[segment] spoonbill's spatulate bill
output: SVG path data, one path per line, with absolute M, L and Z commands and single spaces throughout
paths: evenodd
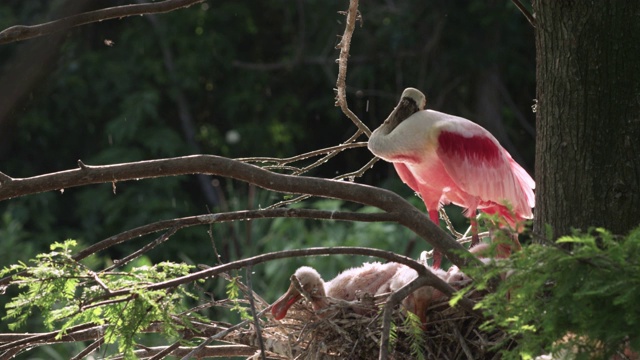
M 532 210 L 534 206 L 534 181 L 486 129 L 467 119 L 432 110 L 425 110 L 426 99 L 423 93 L 413 88 L 408 88 L 403 92 L 400 102 L 380 127 L 373 132 L 369 140 L 368 147 L 373 154 L 393 164 L 400 178 L 422 197 L 432 222 L 439 223 L 438 211 L 443 205 L 452 203 L 465 208 L 465 213 L 471 220 L 473 238 L 472 245 L 478 244 L 477 225 L 475 220 L 476 210 L 497 215 L 512 227 L 519 231 L 518 222 L 533 217 Z M 439 268 L 442 254 L 434 251 L 434 268 Z

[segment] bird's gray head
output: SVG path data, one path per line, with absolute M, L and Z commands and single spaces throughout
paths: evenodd
M 425 109 L 426 103 L 426 97 L 422 92 L 414 88 L 408 88 L 403 91 L 400 101 L 384 123 L 389 128 L 389 132 L 396 128 L 399 124 L 410 116 L 417 112 Z
M 275 319 L 279 320 L 285 317 L 290 307 L 302 297 L 301 292 L 297 289 L 302 286 L 302 290 L 312 297 L 313 302 L 316 298 L 321 300 L 315 300 L 318 301 L 322 301 L 322 298 L 325 296 L 324 283 L 319 273 L 311 267 L 303 266 L 297 270 L 291 278 L 291 284 L 286 293 L 273 303 L 271 311 Z M 314 303 L 314 308 L 321 307 Z M 294 284 L 295 280 L 298 284 Z
M 304 290 L 313 296 L 325 296 L 324 289 L 324 282 L 321 277 L 319 273 L 314 269 L 307 266 L 303 266 L 298 269 L 294 274 L 297 280 Z

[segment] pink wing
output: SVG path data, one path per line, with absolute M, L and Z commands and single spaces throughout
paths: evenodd
M 413 190 L 416 192 L 419 192 L 419 187 L 417 181 L 413 175 L 404 163 L 398 162 L 394 162 L 393 165 L 397 173 L 402 181 L 406 184 Z
M 511 205 L 517 216 L 524 218 L 532 218 L 531 208 L 534 204 L 534 198 L 532 190 L 534 184 L 533 180 L 511 157 L 490 134 L 475 134 L 471 136 L 465 136 L 459 132 L 449 129 L 440 131 L 438 135 L 438 146 L 437 153 L 446 171 L 459 188 L 471 196 L 478 197 L 481 202 L 491 202 L 502 204 L 506 201 Z
M 399 176 L 404 183 L 408 185 L 411 189 L 420 194 L 424 202 L 430 217 L 434 223 L 439 224 L 439 218 L 438 211 L 442 205 L 449 203 L 448 199 L 442 194 L 442 190 L 438 190 L 430 189 L 425 186 L 422 186 L 404 163 L 398 162 L 394 162 L 393 164 Z

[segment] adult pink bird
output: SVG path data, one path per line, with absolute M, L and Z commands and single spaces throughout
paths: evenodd
M 369 150 L 375 155 L 393 164 L 402 181 L 422 196 L 432 222 L 439 224 L 439 210 L 444 204 L 453 203 L 466 209 L 465 215 L 470 218 L 474 245 L 479 242 L 476 219 L 476 210 L 498 215 L 517 231 L 521 230 L 520 222 L 533 216 L 535 182 L 486 129 L 467 119 L 431 110 L 425 110 L 426 99 L 423 93 L 413 88 L 406 88 L 403 93 L 400 102 L 381 126 L 372 133 L 368 143 Z M 440 268 L 441 253 L 434 251 L 433 268 Z

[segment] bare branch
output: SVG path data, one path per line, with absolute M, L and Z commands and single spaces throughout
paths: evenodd
M 325 163 L 332 158 L 339 154 L 343 150 L 334 150 L 323 157 L 317 160 L 312 164 L 305 167 L 299 170 L 298 172 L 294 173 L 294 175 L 301 175 L 318 166 Z M 362 130 L 359 130 L 342 144 L 346 144 L 350 143 L 354 141 L 362 134 Z
M 12 26 L 0 32 L 0 44 L 5 44 L 37 37 L 64 30 L 74 27 L 104 20 L 154 13 L 163 13 L 190 6 L 199 3 L 204 2 L 204 0 L 166 0 L 161 2 L 155 3 L 128 5 L 107 8 L 75 15 L 56 20 L 42 24 L 30 26 L 20 25 Z
M 1 172 L 0 173 L 0 187 L 4 182 L 8 182 L 13 180 L 12 178 Z
M 277 218 L 285 217 L 290 218 L 324 219 L 328 220 L 374 222 L 388 221 L 395 222 L 397 218 L 396 214 L 380 213 L 359 213 L 317 210 L 313 209 L 288 209 L 280 208 L 278 209 L 248 210 L 224 213 L 210 214 L 187 217 L 161 221 L 141 226 L 110 237 L 94 244 L 80 251 L 73 256 L 74 260 L 79 261 L 91 255 L 127 241 L 137 239 L 143 236 L 173 228 L 178 229 L 194 226 L 239 220 Z M 16 274 L 0 279 L 0 286 L 7 285 Z M 26 273 L 21 271 L 20 276 Z M 119 262 L 118 266 L 123 265 Z
M 151 360 L 159 360 L 172 353 L 172 352 L 180 347 L 180 341 L 176 341 L 171 345 L 163 348 L 158 352 L 148 359 Z
M 78 260 L 83 259 L 90 255 L 126 241 L 138 238 L 142 236 L 172 228 L 181 228 L 200 225 L 239 220 L 256 219 L 279 218 L 283 217 L 292 218 L 325 219 L 330 220 L 370 222 L 391 221 L 396 220 L 395 216 L 385 213 L 357 213 L 328 211 L 309 209 L 284 209 L 255 210 L 248 210 L 232 212 L 201 215 L 161 221 L 154 223 L 145 225 L 110 237 L 86 248 L 75 255 L 73 259 Z
M 376 162 L 380 160 L 380 158 L 376 157 L 375 157 L 371 159 L 364 165 L 359 169 L 355 171 L 343 174 L 338 177 L 338 179 L 345 179 L 348 181 L 354 181 L 354 179 L 361 176 L 368 170 L 373 167 L 373 166 Z
M 336 151 L 340 151 L 353 148 L 367 147 L 367 142 L 358 142 L 354 143 L 347 140 L 345 143 L 338 145 L 309 152 L 295 156 L 287 158 L 261 157 L 237 158 L 236 160 L 244 162 L 253 163 L 273 163 L 281 165 L 285 165 L 290 163 L 299 161 L 310 158 L 316 156 L 322 155 Z
M 17 347 L 48 342 L 53 340 L 59 333 L 59 331 L 52 331 L 52 332 L 32 334 L 0 334 L 0 351 L 3 351 Z M 104 334 L 104 331 L 108 325 L 95 326 L 97 325 L 88 323 L 66 328 L 66 335 L 65 335 L 55 342 L 81 341 L 75 338 L 73 334 L 80 332 L 90 331 L 91 333 L 86 339 L 96 339 Z
M 90 166 L 27 178 L 6 180 L 0 186 L 0 201 L 18 196 L 91 184 L 180 175 L 201 173 L 224 176 L 250 183 L 269 190 L 286 193 L 311 195 L 339 199 L 377 207 L 396 217 L 395 221 L 410 229 L 443 253 L 450 261 L 459 266 L 463 266 L 470 260 L 460 256 L 464 248 L 427 218 L 424 214 L 396 194 L 387 190 L 354 183 L 302 176 L 294 176 L 274 173 L 246 163 L 212 155 L 195 155 L 191 156 L 100 166 Z
M 185 360 L 190 359 L 194 357 L 198 354 L 204 349 L 205 349 L 210 342 L 224 337 L 229 334 L 233 331 L 242 327 L 249 323 L 252 320 L 245 320 L 213 335 L 204 340 L 201 344 L 194 348 L 187 354 L 182 357 L 181 360 Z M 266 308 L 256 315 L 259 317 L 263 315 L 270 308 Z
M 83 266 L 88 273 L 94 280 L 106 293 L 110 293 L 111 292 L 109 288 L 98 276 L 95 272 L 81 264 L 79 265 Z
M 242 356 L 244 357 L 254 355 L 257 350 L 253 347 L 242 345 L 218 345 L 216 346 L 206 346 L 199 350 L 198 355 L 200 358 L 219 357 L 235 357 Z M 140 358 L 144 358 L 149 356 L 156 355 L 163 351 L 166 347 L 148 347 L 144 349 L 134 351 L 135 355 Z M 192 347 L 178 347 L 172 350 L 168 355 L 177 356 L 185 356 L 192 352 L 195 349 Z M 113 360 L 122 359 L 124 357 L 114 357 Z
M 78 342 L 84 341 L 97 340 L 102 338 L 109 324 L 99 325 L 88 323 L 83 324 L 71 327 L 66 330 L 65 334 L 56 339 L 60 331 L 55 331 L 44 333 L 0 333 L 0 355 L 7 355 L 1 351 L 17 349 L 27 347 L 40 346 L 55 343 Z M 229 334 L 229 328 L 219 323 L 208 324 L 204 324 L 197 321 L 191 321 L 190 325 L 193 329 L 192 331 L 188 330 L 188 337 L 192 337 L 196 335 L 200 337 L 212 337 L 221 334 L 220 338 Z M 143 333 L 161 333 L 164 329 L 164 325 L 160 323 L 153 323 L 141 331 Z
M 346 82 L 347 64 L 349 55 L 351 40 L 354 31 L 358 13 L 358 0 L 350 0 L 349 8 L 347 13 L 345 30 L 340 42 L 336 47 L 341 50 L 338 61 L 339 67 L 339 71 L 336 84 L 337 89 L 336 106 L 340 107 L 345 115 L 356 125 L 358 129 L 368 137 L 371 135 L 370 129 L 349 109 L 346 98 Z
M 255 330 L 260 350 L 262 360 L 266 360 L 266 356 L 264 342 L 262 337 L 262 333 L 259 318 L 257 313 L 254 299 L 254 295 L 252 283 L 252 276 L 251 272 L 253 271 L 251 265 L 245 269 L 248 292 L 247 296 L 249 301 L 251 314 L 253 319 L 253 323 Z
M 372 256 L 403 264 L 408 266 L 417 271 L 419 277 L 424 276 L 431 279 L 430 285 L 448 296 L 452 295 L 454 291 L 450 286 L 432 273 L 422 264 L 410 258 L 387 251 L 377 249 L 358 247 L 333 247 L 329 248 L 315 248 L 301 249 L 273 252 L 255 256 L 250 258 L 243 259 L 209 268 L 177 278 L 137 288 L 137 290 L 156 290 L 172 288 L 198 280 L 215 276 L 219 274 L 278 259 L 294 257 L 326 255 L 342 254 Z M 93 301 L 97 301 L 129 295 L 132 291 L 129 289 L 120 289 L 93 299 Z M 466 309 L 472 311 L 474 305 L 473 301 L 466 299 L 462 299 L 459 303 Z
M 93 351 L 99 347 L 104 343 L 104 337 L 100 337 L 71 359 L 72 360 L 79 360 L 83 359 Z
M 511 0 L 514 4 L 521 12 L 526 18 L 531 25 L 535 28 L 536 28 L 536 23 L 535 16 L 524 6 L 520 0 Z
M 174 226 L 153 241 L 147 244 L 140 249 L 134 252 L 119 260 L 114 260 L 114 264 L 102 270 L 101 272 L 106 272 L 118 267 L 121 267 L 138 257 L 154 248 L 158 245 L 168 240 L 171 236 L 177 232 L 178 227 Z

